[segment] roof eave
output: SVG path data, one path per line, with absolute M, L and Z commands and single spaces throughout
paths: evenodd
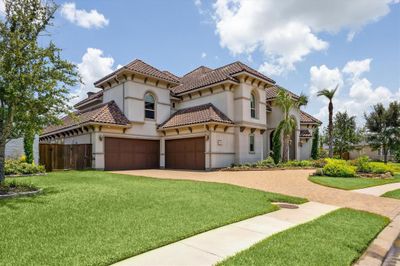
M 122 125 L 120 124 L 104 123 L 90 121 L 79 124 L 57 130 L 49 132 L 39 135 L 39 137 L 45 137 L 57 134 L 70 130 L 81 128 L 85 126 L 92 125 L 109 126 L 121 128 L 128 128 L 131 126 L 128 124 Z
M 158 127 L 157 130 L 162 131 L 175 129 L 186 128 L 193 126 L 199 126 L 203 125 L 216 124 L 221 125 L 230 126 L 234 127 L 235 125 L 233 122 L 229 123 L 228 122 L 224 122 L 212 120 L 209 121 L 196 123 L 195 123 L 184 125 L 175 126 L 169 127 Z
M 276 84 L 277 83 L 273 80 L 268 78 L 269 79 L 266 79 L 262 77 L 255 75 L 249 72 L 249 71 L 248 71 L 245 70 L 241 71 L 237 73 L 230 75 L 233 77 L 239 76 L 240 75 L 245 74 L 253 78 L 259 79 L 263 81 L 272 86 Z
M 219 84 L 229 83 L 234 85 L 238 85 L 240 83 L 232 80 L 226 79 L 227 80 L 220 81 L 215 83 L 200 87 L 192 89 L 192 90 L 185 91 L 180 93 L 175 93 L 175 95 L 180 96 L 188 94 L 202 90 L 216 86 L 221 85 Z
M 94 83 L 95 87 L 102 88 L 101 85 L 107 82 L 116 78 L 117 78 L 117 76 L 124 72 L 127 72 L 131 74 L 135 74 L 140 75 L 146 77 L 148 77 L 159 80 L 175 85 L 179 85 L 181 83 L 177 81 L 168 80 L 163 78 L 156 77 L 149 75 L 147 75 L 143 73 L 129 69 L 125 67 L 123 67 L 111 73 L 110 76 L 106 76 L 106 77 L 99 80 Z

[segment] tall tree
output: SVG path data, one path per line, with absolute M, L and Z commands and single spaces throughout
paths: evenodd
M 296 128 L 296 121 L 294 117 L 289 113 L 293 109 L 299 110 L 301 106 L 307 105 L 308 101 L 306 95 L 301 95 L 298 99 L 294 99 L 288 91 L 284 89 L 280 89 L 277 94 L 276 101 L 277 104 L 281 109 L 283 113 L 283 119 L 277 127 L 281 129 L 283 137 L 283 153 L 282 158 L 285 162 L 289 160 L 289 145 L 291 136 L 293 132 Z
M 313 135 L 312 143 L 311 154 L 311 158 L 315 160 L 317 160 L 319 157 L 319 129 L 318 127 L 314 130 Z
M 57 7 L 53 1 L 31 0 L 5 0 L 5 17 L 0 20 L 0 182 L 4 181 L 5 144 L 10 137 L 22 136 L 27 129 L 33 132 L 39 132 L 46 125 L 59 122 L 59 115 L 69 111 L 67 103 L 69 99 L 69 92 L 68 87 L 74 85 L 78 82 L 76 67 L 71 63 L 62 59 L 60 55 L 61 51 L 53 42 L 49 41 L 49 34 L 48 30 Z
M 360 140 L 359 134 L 357 133 L 356 120 L 356 116 L 350 116 L 345 112 L 337 112 L 334 120 L 333 141 L 334 151 L 339 154 L 341 158 L 343 158 L 344 153 L 348 152 L 353 149 L 355 144 L 357 144 Z
M 390 103 L 387 109 L 380 103 L 373 106 L 373 111 L 369 114 L 364 114 L 366 121 L 366 137 L 369 144 L 372 148 L 377 149 L 382 149 L 384 157 L 384 162 L 387 163 L 388 155 L 389 152 L 395 152 L 397 147 L 400 145 L 400 102 L 395 101 L 395 102 Z
M 317 94 L 317 96 L 323 96 L 327 98 L 328 98 L 329 102 L 328 107 L 329 115 L 328 134 L 329 153 L 329 157 L 332 158 L 333 156 L 333 105 L 332 101 L 335 94 L 338 88 L 338 84 L 335 88 L 331 90 L 327 89 L 320 90 Z

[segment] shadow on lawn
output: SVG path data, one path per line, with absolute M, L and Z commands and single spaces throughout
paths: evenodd
M 46 204 L 47 202 L 46 197 L 50 196 L 54 194 L 57 194 L 61 191 L 54 188 L 49 187 L 42 190 L 40 193 L 32 195 L 24 195 L 15 197 L 0 199 L 0 209 L 3 208 L 8 208 L 14 210 L 18 210 L 20 205 L 27 204 Z

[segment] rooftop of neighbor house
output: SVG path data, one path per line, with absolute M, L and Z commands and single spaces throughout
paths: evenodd
M 113 125 L 126 126 L 129 124 L 129 120 L 125 116 L 114 101 L 104 103 L 88 109 L 81 111 L 77 111 L 73 113 L 62 118 L 60 125 L 53 125 L 49 126 L 43 130 L 42 135 L 45 135 L 59 131 L 67 129 L 85 125 L 90 123 L 93 124 L 108 124 Z

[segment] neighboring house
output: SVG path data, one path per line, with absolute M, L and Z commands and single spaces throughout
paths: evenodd
M 383 161 L 384 157 L 382 149 L 373 149 L 373 148 L 369 146 L 369 144 L 364 141 L 358 144 L 357 144 L 353 150 L 349 152 L 349 159 L 354 160 L 352 159 L 356 159 L 361 156 L 367 156 L 372 160 Z M 390 160 L 394 160 L 394 156 L 392 156 L 389 151 L 388 158 L 387 158 L 390 162 Z
M 193 169 L 211 169 L 229 166 L 233 163 L 255 162 L 265 158 L 270 154 L 272 134 L 282 118 L 282 112 L 274 103 L 278 88 L 273 80 L 239 61 L 216 69 L 212 69 L 202 66 L 181 77 L 176 76 L 167 71 L 161 71 L 138 59 L 97 81 L 94 85 L 102 90 L 96 93 L 89 93 L 87 98 L 75 105 L 77 110 L 74 118 L 65 116 L 63 125 L 49 127 L 44 130 L 40 138 L 41 143 L 80 144 L 92 144 L 93 168 L 110 170 L 119 169 L 160 168 Z M 290 147 L 290 159 L 306 159 L 310 157 L 312 132 L 321 122 L 309 115 L 298 110 L 291 110 L 297 122 L 297 128 L 294 132 Z M 299 97 L 292 93 L 294 100 Z
M 20 138 L 16 139 L 12 139 L 8 141 L 6 145 L 5 154 L 6 158 L 17 159 L 21 158 L 25 153 L 24 154 L 24 149 L 23 138 Z M 39 136 L 36 136 L 34 141 L 33 148 L 34 156 L 34 160 L 35 164 L 38 164 L 39 160 Z

